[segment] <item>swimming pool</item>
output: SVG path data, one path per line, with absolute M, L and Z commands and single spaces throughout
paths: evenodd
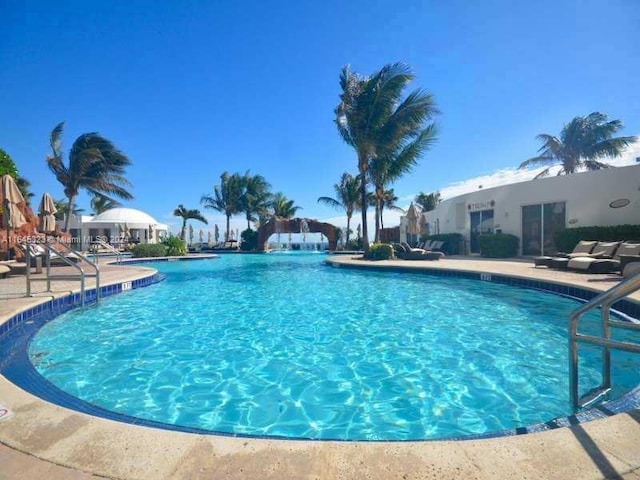
M 521 427 L 569 414 L 566 335 L 568 313 L 579 304 L 573 300 L 526 289 L 464 279 L 404 273 L 350 271 L 325 267 L 319 255 L 235 255 L 212 261 L 159 263 L 151 265 L 167 274 L 165 283 L 108 298 L 97 308 L 70 312 L 45 325 L 30 343 L 29 353 L 39 372 L 58 387 L 94 405 L 138 418 L 222 433 L 341 440 L 402 440 L 447 438 Z M 613 377 L 619 394 L 637 385 L 637 359 L 619 352 Z M 599 351 L 583 353 L 581 369 L 583 388 L 594 386 L 599 380 Z M 597 314 L 585 321 L 597 325 Z

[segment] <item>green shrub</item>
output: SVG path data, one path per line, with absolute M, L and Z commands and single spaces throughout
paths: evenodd
M 590 226 L 565 229 L 557 233 L 554 237 L 557 249 L 562 252 L 571 252 L 576 245 L 582 240 L 603 241 L 640 240 L 640 225 L 636 225 L 624 224 L 626 225 L 606 226 Z
M 479 236 L 479 243 L 482 257 L 497 258 L 505 258 L 517 256 L 519 245 L 519 238 L 514 235 L 501 233 L 494 234 L 484 234 Z
M 424 242 L 430 240 L 436 240 L 445 242 L 440 250 L 441 250 L 447 255 L 458 255 L 463 253 L 460 249 L 461 244 L 463 239 L 462 235 L 458 233 L 450 233 L 452 234 L 447 234 L 425 235 L 421 237 L 421 241 Z
M 185 241 L 176 236 L 171 235 L 163 240 L 162 244 L 166 247 L 166 255 L 171 256 L 183 256 L 187 254 L 187 245 Z
M 363 244 L 362 239 L 350 239 L 348 243 L 345 244 L 344 249 L 347 250 L 362 250 L 363 246 Z
M 394 252 L 393 248 L 391 244 L 379 243 L 375 243 L 370 246 L 368 255 L 366 259 L 373 260 L 384 260 L 394 258 Z
M 162 257 L 166 256 L 167 252 L 167 247 L 162 244 L 144 244 L 140 243 L 131 248 L 131 252 L 133 256 L 138 258 L 145 257 Z
M 258 238 L 258 232 L 248 228 L 241 233 L 241 239 L 242 241 L 239 248 L 243 251 L 253 251 L 257 250 Z

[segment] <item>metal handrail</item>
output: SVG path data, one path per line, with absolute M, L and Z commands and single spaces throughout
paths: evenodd
M 120 251 L 108 243 L 98 238 L 93 241 L 93 246 L 100 246 L 106 249 L 110 252 L 116 255 L 116 264 L 121 264 L 122 256 Z M 98 263 L 99 258 L 97 249 L 96 247 L 93 253 L 95 262 Z
M 611 349 L 640 353 L 640 344 L 622 341 L 611 340 L 611 327 L 615 327 L 640 331 L 640 324 L 610 319 L 610 308 L 617 301 L 635 292 L 640 290 L 640 272 L 606 291 L 598 295 L 571 313 L 569 320 L 569 342 L 570 396 L 572 407 L 576 409 L 590 405 L 608 393 L 611 388 Z M 583 397 L 579 396 L 578 342 L 585 342 L 603 347 L 602 372 L 602 384 L 589 392 Z M 578 324 L 583 314 L 601 306 L 602 336 L 585 335 L 578 332 Z
M 86 285 L 85 278 L 96 278 L 96 303 L 100 298 L 100 274 L 99 267 L 85 256 L 78 252 L 67 247 L 62 242 L 56 245 L 66 247 L 67 251 L 65 252 L 58 249 L 52 244 L 48 242 L 38 244 L 45 248 L 46 253 L 45 257 L 46 261 L 46 275 L 44 279 L 32 279 L 30 274 L 31 268 L 31 257 L 32 259 L 30 244 L 25 248 L 26 268 L 27 296 L 31 296 L 31 282 L 35 280 L 45 280 L 47 283 L 47 291 L 51 291 L 51 280 L 68 280 L 76 278 L 68 275 L 55 276 L 51 275 L 51 254 L 53 253 L 55 258 L 59 258 L 68 265 L 73 267 L 78 270 L 81 289 L 81 306 L 84 307 L 86 302 Z M 89 265 L 95 270 L 95 274 L 89 274 L 79 265 L 68 258 L 66 254 L 76 255 L 75 256 Z

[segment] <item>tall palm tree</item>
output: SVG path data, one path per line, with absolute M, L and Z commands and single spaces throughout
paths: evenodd
M 257 222 L 262 217 L 268 209 L 272 194 L 270 192 L 271 185 L 266 180 L 263 176 L 259 175 L 252 176 L 248 170 L 243 178 L 243 189 L 242 202 L 243 208 L 247 222 L 247 229 L 250 229 L 250 222 Z
M 126 167 L 131 164 L 131 160 L 109 140 L 94 132 L 81 135 L 75 140 L 69 153 L 68 165 L 64 164 L 62 148 L 63 121 L 52 130 L 50 138 L 52 154 L 47 157 L 47 164 L 58 180 L 63 185 L 65 195 L 68 200 L 68 211 L 73 211 L 73 207 L 79 193 L 83 188 L 93 195 L 100 194 L 108 197 L 113 196 L 128 200 L 134 197 L 127 189 L 131 184 L 124 175 Z M 64 230 L 68 230 L 70 216 L 67 215 Z
M 362 235 L 365 254 L 367 254 L 369 247 L 366 211 L 367 207 L 367 186 L 369 179 L 368 172 L 371 160 L 378 157 L 389 157 L 394 152 L 400 152 L 408 142 L 419 137 L 424 128 L 424 124 L 438 113 L 432 95 L 418 90 L 414 91 L 402 99 L 405 89 L 414 77 L 407 66 L 401 63 L 387 65 L 370 77 L 364 77 L 351 71 L 348 66 L 343 68 L 340 78 L 341 93 L 340 102 L 335 110 L 337 127 L 344 141 L 355 149 L 358 159 L 358 169 L 362 179 L 360 192 L 362 207 Z
M 234 215 L 243 212 L 242 195 L 243 186 L 244 182 L 243 177 L 236 173 L 232 175 L 225 171 L 220 178 L 220 184 L 214 187 L 214 195 L 202 195 L 201 202 L 206 209 L 211 209 L 223 213 L 226 217 L 226 226 L 225 241 L 228 241 L 230 237 L 230 218 Z
M 322 196 L 318 198 L 318 202 L 337 209 L 344 209 L 347 217 L 346 240 L 347 244 L 349 241 L 350 223 L 354 212 L 360 208 L 360 191 L 361 177 L 358 175 L 354 176 L 346 172 L 342 176 L 339 184 L 334 184 L 335 198 Z
M 181 229 L 180 238 L 185 241 L 185 234 L 187 225 L 187 221 L 191 219 L 196 220 L 208 224 L 208 222 L 204 216 L 196 209 L 187 209 L 181 204 L 174 210 L 173 214 L 174 216 L 181 217 L 183 221 Z
M 633 136 L 621 137 L 613 137 L 613 135 L 624 127 L 620 120 L 608 121 L 608 115 L 599 112 L 595 112 L 583 117 L 577 116 L 562 128 L 559 138 L 548 134 L 541 134 L 536 137 L 544 144 L 538 149 L 539 155 L 525 161 L 520 165 L 520 169 L 542 164 L 560 164 L 561 168 L 557 175 L 575 173 L 579 168 L 584 167 L 588 170 L 597 170 L 612 167 L 598 160 L 609 157 L 614 158 L 620 156 L 626 147 L 637 141 L 637 137 Z M 547 176 L 551 167 L 547 167 L 534 178 Z
M 404 142 L 374 158 L 370 160 L 369 171 L 370 178 L 374 187 L 373 196 L 375 208 L 375 242 L 380 241 L 379 230 L 383 227 L 382 212 L 385 206 L 385 199 L 388 195 L 387 187 L 411 171 L 425 151 L 430 148 L 436 139 L 437 131 L 435 124 L 431 124 L 417 134 L 415 138 Z
M 436 191 L 428 194 L 421 192 L 415 197 L 414 202 L 421 207 L 422 212 L 426 212 L 434 210 L 441 201 L 440 193 Z
M 98 215 L 108 210 L 115 208 L 121 207 L 123 205 L 121 203 L 115 200 L 110 198 L 99 194 L 92 197 L 90 205 L 92 210 L 95 215 Z
M 293 200 L 289 200 L 282 192 L 277 192 L 273 197 L 271 204 L 273 215 L 278 217 L 290 219 L 294 217 L 297 211 L 303 208 L 295 205 Z

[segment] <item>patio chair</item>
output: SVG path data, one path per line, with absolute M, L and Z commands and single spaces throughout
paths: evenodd
M 551 259 L 551 268 L 555 269 L 564 270 L 568 268 L 571 261 L 584 258 L 589 259 L 612 259 L 621 243 L 622 242 L 598 242 L 590 253 L 573 254 L 569 257 L 556 257 Z
M 428 251 L 421 249 L 413 249 L 407 245 L 403 243 L 393 243 L 394 253 L 397 258 L 404 260 L 438 260 L 446 255 L 442 252 Z
M 593 273 L 600 274 L 617 272 L 621 273 L 626 265 L 631 262 L 640 261 L 640 243 L 623 242 L 615 251 L 615 254 L 610 258 L 577 257 L 569 260 L 567 267 L 572 270 L 588 273 Z
M 553 259 L 567 258 L 571 258 L 574 256 L 582 256 L 585 254 L 590 254 L 598 242 L 596 241 L 580 241 L 574 248 L 572 252 L 568 253 L 564 253 L 560 252 L 552 256 L 542 256 L 534 258 L 534 267 L 542 266 L 551 267 Z

